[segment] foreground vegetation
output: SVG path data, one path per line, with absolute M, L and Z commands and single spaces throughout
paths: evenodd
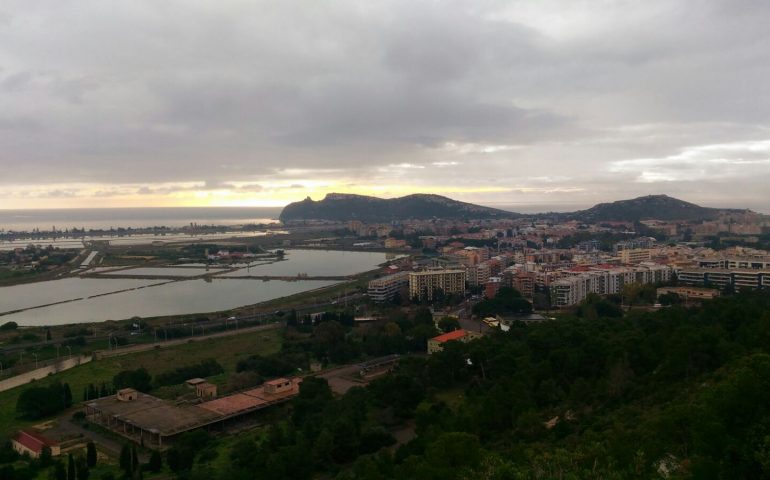
M 59 373 L 50 380 L 34 382 L 33 386 L 47 386 L 57 382 L 67 383 L 72 393 L 72 402 L 81 402 L 90 385 L 113 382 L 114 377 L 122 371 L 138 368 L 144 368 L 152 375 L 161 374 L 178 367 L 193 365 L 210 358 L 215 358 L 225 372 L 234 373 L 237 362 L 255 353 L 267 355 L 279 351 L 282 340 L 280 330 L 264 330 L 235 336 L 223 337 L 128 355 L 109 358 L 93 362 Z M 16 411 L 19 396 L 31 386 L 0 392 L 0 438 L 8 438 L 19 428 L 30 425 L 32 421 L 21 418 Z M 215 382 L 222 381 L 224 375 L 210 379 Z
M 673 307 L 659 312 L 636 312 L 623 318 L 571 318 L 535 325 L 515 325 L 508 333 L 498 333 L 468 344 L 450 343 L 441 354 L 404 359 L 395 373 L 375 381 L 366 389 L 354 388 L 341 398 L 332 397 L 323 379 L 307 380 L 289 418 L 275 420 L 263 430 L 243 436 L 220 452 L 217 462 L 195 455 L 178 473 L 179 477 L 235 479 L 245 478 L 431 479 L 510 478 L 767 478 L 770 468 L 770 295 L 756 292 L 718 299 L 698 308 Z M 412 425 L 416 437 L 398 445 L 391 433 Z M 207 438 L 202 443 L 210 450 L 221 440 Z
M 220 438 L 201 431 L 185 434 L 163 457 L 163 471 L 188 479 L 300 479 L 313 478 L 360 479 L 484 479 L 767 478 L 770 474 L 770 293 L 746 292 L 710 301 L 699 307 L 674 306 L 654 312 L 636 311 L 626 314 L 592 297 L 572 315 L 540 324 L 514 324 L 509 332 L 497 332 L 467 344 L 452 342 L 437 354 L 405 356 L 396 371 L 336 398 L 323 378 L 306 377 L 297 400 L 264 414 L 259 428 Z M 424 348 L 424 339 L 436 333 L 428 312 L 420 308 L 408 315 L 395 308 L 384 322 L 362 330 L 351 328 L 351 317 L 344 313 L 328 314 L 312 322 L 292 314 L 281 344 L 277 336 L 258 349 L 252 344 L 186 345 L 172 357 L 150 357 L 163 351 L 136 355 L 102 371 L 88 372 L 88 381 L 110 380 L 121 371 L 143 366 L 154 379 L 153 388 L 165 388 L 164 373 L 176 382 L 171 366 L 216 369 L 206 358 L 215 358 L 226 373 L 218 379 L 250 375 L 257 380 L 307 367 L 309 361 L 340 363 L 387 353 L 414 353 Z M 74 373 L 60 375 L 76 396 L 83 388 Z M 7 392 L 0 395 L 3 407 L 8 404 Z M 72 370 L 86 373 L 87 366 Z

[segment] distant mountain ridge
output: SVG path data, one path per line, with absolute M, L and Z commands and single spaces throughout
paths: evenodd
M 319 201 L 314 201 L 309 197 L 302 201 L 292 203 L 286 206 L 279 217 L 282 222 L 302 220 L 320 220 L 343 221 L 358 220 L 366 222 L 385 222 L 408 219 L 421 219 L 442 218 L 451 219 L 472 218 L 476 219 L 497 218 L 513 218 L 522 216 L 516 213 L 454 200 L 443 196 L 428 194 L 415 194 L 393 199 L 385 199 L 368 196 L 349 194 L 331 193 Z
M 412 219 L 482 219 L 536 217 L 547 215 L 555 218 L 587 222 L 612 221 L 622 221 L 633 222 L 646 219 L 695 221 L 700 220 L 712 220 L 726 214 L 754 213 L 746 209 L 725 209 L 704 207 L 665 195 L 649 195 L 626 200 L 598 204 L 588 209 L 567 213 L 555 213 L 527 215 L 458 201 L 443 196 L 428 194 L 416 194 L 390 199 L 350 194 L 331 193 L 319 201 L 314 201 L 309 197 L 304 200 L 287 205 L 280 214 L 280 221 L 285 222 L 307 220 L 347 221 L 356 220 L 373 223 Z
M 587 222 L 608 221 L 635 221 L 651 219 L 664 220 L 710 220 L 715 219 L 724 214 L 745 212 L 749 210 L 710 208 L 701 206 L 665 195 L 649 195 L 632 199 L 598 204 L 588 209 L 565 214 L 568 218 L 572 218 Z

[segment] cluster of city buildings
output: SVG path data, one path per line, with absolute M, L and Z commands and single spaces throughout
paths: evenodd
M 612 248 L 602 252 L 592 240 L 568 248 L 481 247 L 467 246 L 458 236 L 433 244 L 439 255 L 426 263 L 414 264 L 397 272 L 372 281 L 369 285 L 369 296 L 376 302 L 390 301 L 396 296 L 432 300 L 439 290 L 445 295 L 463 294 L 468 290 L 481 292 L 490 298 L 503 286 L 513 287 L 530 299 L 539 293 L 547 297 L 552 307 L 565 307 L 579 303 L 591 294 L 605 295 L 622 293 L 624 286 L 632 284 L 667 284 L 676 280 L 683 285 L 743 288 L 760 288 L 770 286 L 770 252 L 739 247 L 720 251 L 682 244 L 658 244 L 653 237 L 637 237 L 615 243 Z

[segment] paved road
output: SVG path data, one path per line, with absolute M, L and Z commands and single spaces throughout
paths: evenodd
M 71 358 L 63 359 L 51 365 L 26 372 L 4 380 L 0 381 L 0 392 L 24 385 L 32 381 L 44 378 L 51 374 L 53 374 L 73 368 L 82 364 L 88 363 L 92 360 L 92 356 L 77 356 Z

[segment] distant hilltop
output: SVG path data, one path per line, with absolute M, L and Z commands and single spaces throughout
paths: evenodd
M 607 203 L 600 203 L 589 209 L 566 213 L 553 213 L 528 215 L 462 202 L 438 195 L 416 194 L 390 199 L 351 194 L 329 193 L 323 200 L 315 201 L 310 198 L 287 205 L 280 214 L 280 221 L 285 222 L 310 220 L 343 221 L 357 220 L 372 223 L 411 219 L 420 220 L 435 218 L 448 219 L 496 219 L 546 216 L 567 220 L 575 220 L 591 223 L 602 221 L 635 221 L 652 219 L 694 221 L 715 219 L 728 214 L 755 214 L 749 210 L 708 208 L 664 195 L 653 195 Z
M 589 209 L 566 214 L 567 217 L 587 222 L 608 221 L 635 221 L 652 219 L 661 220 L 682 220 L 686 221 L 707 220 L 712 220 L 726 214 L 754 213 L 748 210 L 710 208 L 701 206 L 665 195 L 649 195 L 626 200 L 598 204 Z
M 384 199 L 368 196 L 348 194 L 330 193 L 323 200 L 314 201 L 309 197 L 302 201 L 292 203 L 286 206 L 279 217 L 282 222 L 305 220 L 318 220 L 341 221 L 359 220 L 366 222 L 385 222 L 408 219 L 429 219 L 433 218 L 454 219 L 470 218 L 477 219 L 502 218 L 513 218 L 522 215 L 511 212 L 458 201 L 438 195 L 424 194 L 415 194 L 393 199 Z

